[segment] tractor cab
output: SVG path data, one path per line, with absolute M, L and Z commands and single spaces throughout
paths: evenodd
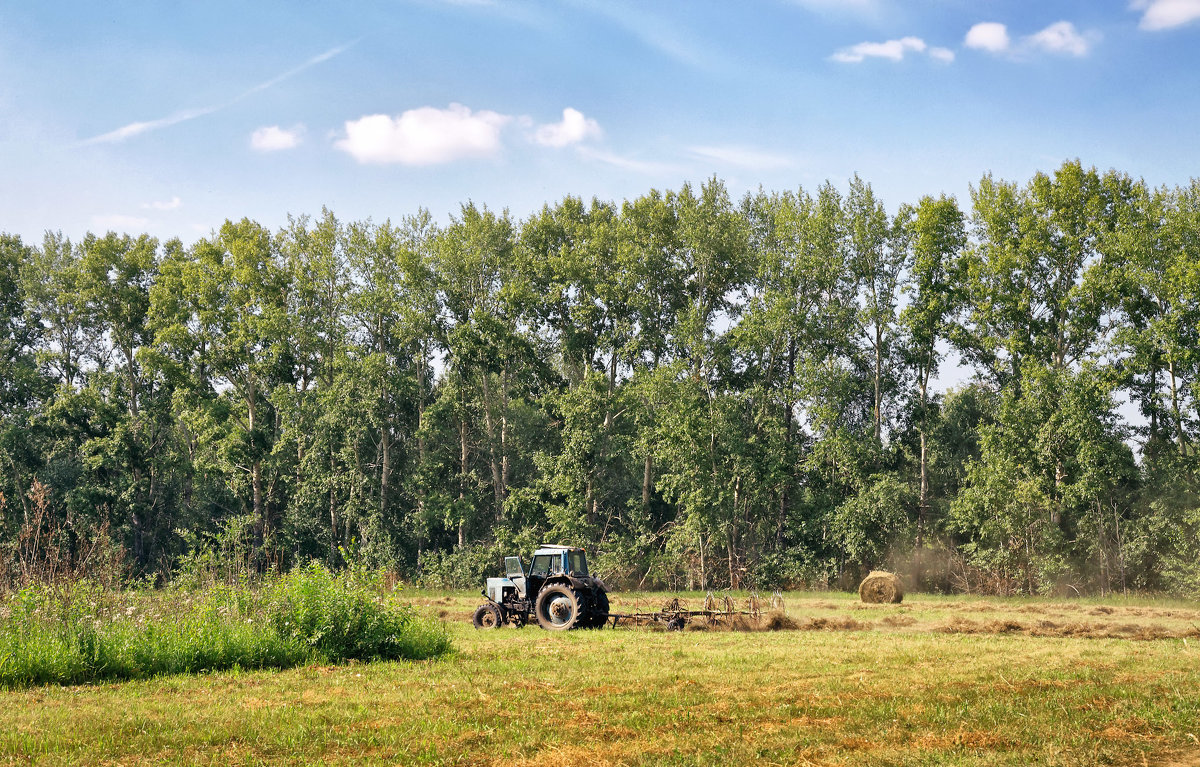
M 585 551 L 581 548 L 560 546 L 544 546 L 534 552 L 530 574 L 534 576 L 545 578 L 561 575 L 569 575 L 573 577 L 585 577 L 588 575 Z

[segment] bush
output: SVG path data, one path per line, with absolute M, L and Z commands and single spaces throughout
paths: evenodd
M 267 612 L 272 627 L 281 636 L 304 643 L 329 660 L 355 659 L 421 659 L 445 653 L 449 648 L 449 639 L 439 624 L 424 621 L 410 608 L 388 603 L 381 598 L 378 576 L 359 570 L 353 570 L 344 575 L 336 575 L 318 562 L 281 577 L 269 590 Z

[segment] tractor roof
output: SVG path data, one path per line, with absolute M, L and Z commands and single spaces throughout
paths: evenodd
M 544 544 L 536 551 L 540 552 L 547 551 L 583 551 L 582 547 L 569 546 L 554 544 Z

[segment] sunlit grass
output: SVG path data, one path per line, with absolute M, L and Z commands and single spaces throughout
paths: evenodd
M 0 608 L 0 687 L 81 683 L 233 669 L 285 668 L 304 663 L 335 662 L 351 658 L 416 659 L 435 656 L 449 651 L 449 640 L 440 624 L 386 598 L 364 574 L 336 575 L 318 566 L 302 569 L 259 585 L 212 586 L 200 591 L 112 591 L 87 581 L 50 586 L 30 586 L 10 596 Z
M 0 758 L 51 763 L 351 764 L 586 765 L 836 764 L 855 765 L 1078 765 L 1158 763 L 1200 747 L 1200 642 L 1182 639 L 1153 640 L 1058 638 L 1008 634 L 957 635 L 939 630 L 947 615 L 982 606 L 998 619 L 1029 621 L 1028 607 L 1074 608 L 1087 620 L 1111 619 L 1111 614 L 1090 615 L 1093 607 L 1155 611 L 1120 618 L 1184 626 L 1200 607 L 908 597 L 900 606 L 863 607 L 842 594 L 788 594 L 788 612 L 799 622 L 818 615 L 853 615 L 863 630 L 752 632 L 609 630 L 556 634 L 535 628 L 476 631 L 466 622 L 479 597 L 468 593 L 406 592 L 422 612 L 446 611 L 455 654 L 441 660 L 308 665 L 295 669 L 169 677 L 104 686 L 42 687 L 0 694 Z M 896 627 L 883 621 L 895 615 L 914 619 Z M 644 604 L 664 595 L 639 595 Z

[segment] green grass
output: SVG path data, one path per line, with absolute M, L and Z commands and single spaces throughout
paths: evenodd
M 1154 626 L 1185 633 L 1200 620 L 1200 606 L 1180 603 L 979 599 L 911 596 L 900 606 L 861 606 L 847 594 L 788 594 L 788 613 L 801 627 L 855 625 L 851 629 L 767 632 L 608 630 L 555 634 L 535 628 L 476 631 L 466 622 L 479 597 L 464 593 L 404 592 L 426 614 L 445 613 L 456 652 L 437 660 L 309 665 L 282 671 L 240 671 L 161 678 L 98 686 L 40 687 L 0 693 L 0 760 L 63 763 L 313 764 L 578 765 L 844 764 L 849 765 L 1044 765 L 1161 764 L 1200 756 L 1200 641 L 1189 639 L 1104 639 L 1029 635 L 1038 622 Z M 952 633 L 953 619 L 966 615 L 983 627 L 994 621 L 1027 627 L 998 633 Z M 614 612 L 632 607 L 632 595 L 615 595 Z
M 306 663 L 339 661 L 352 658 L 419 659 L 446 653 L 451 645 L 441 624 L 418 615 L 412 608 L 384 599 L 367 573 L 335 575 L 319 565 L 298 570 L 260 586 L 215 586 L 199 592 L 173 591 L 111 592 L 87 581 L 55 587 L 30 586 L 14 595 L 0 607 L 0 689 L 43 684 L 71 684 L 234 669 L 284 668 Z

